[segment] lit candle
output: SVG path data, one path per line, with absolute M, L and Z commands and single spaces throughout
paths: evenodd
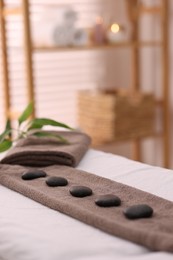
M 124 40 L 125 39 L 125 35 L 124 30 L 119 27 L 121 26 L 116 23 L 115 23 L 113 24 L 112 24 L 110 28 L 107 32 L 107 38 L 108 42 L 114 44 L 112 43 L 116 43 Z

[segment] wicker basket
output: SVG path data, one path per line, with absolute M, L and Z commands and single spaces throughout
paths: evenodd
M 155 104 L 153 95 L 149 94 L 145 94 L 139 93 L 131 94 L 127 92 L 118 91 L 115 93 L 106 93 L 90 91 L 80 91 L 78 94 L 78 117 L 79 127 L 84 131 L 90 135 L 93 141 L 93 144 L 97 145 L 109 142 L 142 137 L 145 137 L 153 134 L 154 132 Z

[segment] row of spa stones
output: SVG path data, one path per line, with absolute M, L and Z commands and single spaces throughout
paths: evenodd
M 150 218 L 153 214 L 153 210 L 149 205 L 145 204 L 137 204 L 139 205 L 134 205 L 127 208 L 123 212 L 125 216 L 129 219 Z M 107 194 L 105 195 L 101 195 L 95 200 L 95 204 L 101 207 L 107 207 L 120 206 L 121 204 L 121 200 L 118 196 L 111 194 Z M 69 191 L 72 196 L 76 197 L 81 198 L 92 195 L 92 191 L 93 190 L 88 187 L 84 186 L 72 186 Z M 62 177 L 53 176 L 46 178 L 46 183 L 49 187 L 53 187 L 64 186 L 68 185 L 68 180 Z M 31 180 L 36 179 L 42 177 L 46 177 L 47 175 L 44 171 L 40 170 L 36 170 L 38 171 L 28 171 L 23 174 L 22 177 L 23 180 Z

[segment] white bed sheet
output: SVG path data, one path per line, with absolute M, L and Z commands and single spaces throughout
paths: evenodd
M 173 254 L 164 252 L 152 252 L 143 247 L 105 233 L 70 217 L 46 207 L 0 185 L 0 260 L 93 260 L 111 260 L 115 259 L 122 260 L 128 259 L 137 260 L 166 260 L 173 259 Z M 129 185 L 154 194 L 166 199 L 173 201 L 173 171 L 140 163 L 118 156 L 94 150 L 89 150 L 84 157 L 77 168 Z

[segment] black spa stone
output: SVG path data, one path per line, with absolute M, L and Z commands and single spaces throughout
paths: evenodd
M 22 175 L 22 179 L 25 180 L 31 180 L 36 179 L 42 177 L 46 177 L 47 174 L 42 170 L 30 170 L 26 172 Z
M 141 204 L 137 205 L 134 205 L 125 209 L 124 212 L 125 216 L 129 219 L 135 219 L 144 218 L 148 218 L 152 216 L 153 212 L 153 210 L 149 205 L 145 204 Z
M 51 187 L 64 186 L 66 186 L 68 183 L 67 179 L 66 179 L 62 177 L 53 176 L 49 177 L 46 181 L 46 184 Z
M 89 187 L 83 186 L 72 186 L 70 189 L 70 194 L 75 197 L 80 197 L 80 198 L 92 195 L 92 191 Z
M 95 204 L 101 207 L 108 207 L 119 206 L 121 203 L 121 201 L 119 197 L 115 195 L 111 194 L 105 194 L 107 195 L 102 195 L 97 198 L 96 197 Z

